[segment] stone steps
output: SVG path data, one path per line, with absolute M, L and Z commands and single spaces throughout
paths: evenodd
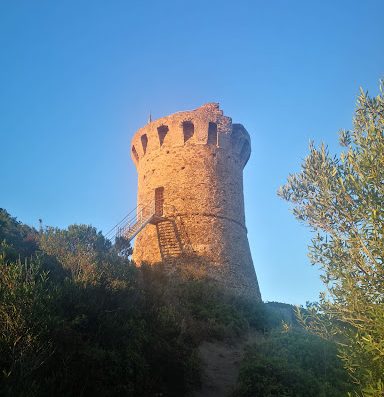
M 182 254 L 182 250 L 181 245 L 177 235 L 177 231 L 175 226 L 172 221 L 167 220 L 162 222 L 158 223 L 157 227 L 159 240 L 160 249 L 162 256 L 163 260 L 172 257 L 176 257 Z

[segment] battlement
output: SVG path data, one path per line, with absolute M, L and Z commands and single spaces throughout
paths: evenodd
M 232 118 L 223 115 L 223 111 L 219 107 L 219 103 L 208 103 L 194 110 L 178 112 L 151 122 L 136 132 L 132 140 L 131 149 L 131 157 L 137 168 L 141 161 L 154 155 L 157 155 L 163 151 L 168 151 L 172 148 L 186 146 L 192 149 L 193 145 L 208 145 L 219 150 L 227 150 L 236 157 L 244 167 L 248 160 L 251 152 L 250 136 L 244 127 L 240 124 L 232 124 Z

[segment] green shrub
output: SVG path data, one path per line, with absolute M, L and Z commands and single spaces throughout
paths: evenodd
M 337 356 L 336 346 L 302 330 L 286 327 L 286 331 L 274 330 L 266 337 L 261 337 L 259 341 L 251 346 L 247 351 L 241 367 L 237 389 L 233 396 L 240 397 L 250 397 L 257 396 L 270 397 L 275 396 L 282 397 L 344 397 L 351 386 L 348 382 L 348 377 Z
M 4 209 L 0 208 L 0 254 L 8 260 L 15 261 L 19 259 L 24 260 L 24 259 L 32 256 L 38 248 L 38 234 L 36 230 L 20 222 L 15 218 L 10 216 L 10 214 Z
M 199 385 L 201 368 L 197 348 L 204 339 L 237 341 L 251 331 L 260 333 L 260 339 L 247 353 L 242 366 L 236 396 L 339 396 L 344 388 L 344 374 L 336 357 L 334 346 L 295 329 L 285 334 L 274 330 L 283 320 L 292 326 L 296 326 L 292 306 L 278 303 L 259 303 L 229 294 L 211 280 L 183 276 L 177 273 L 168 276 L 162 266 L 136 268 L 127 258 L 130 247 L 120 241 L 118 247 L 111 245 L 95 228 L 84 225 L 74 225 L 65 230 L 47 228 L 35 234 L 34 249 L 24 237 L 30 230 L 3 211 L 0 216 L 4 229 L 0 230 L 10 248 L 0 254 L 0 395 L 16 397 L 73 396 L 182 396 Z M 31 254 L 29 259 L 13 261 L 19 251 L 21 257 Z

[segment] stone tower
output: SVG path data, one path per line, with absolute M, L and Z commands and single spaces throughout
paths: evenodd
M 217 103 L 209 103 L 195 110 L 176 113 L 151 122 L 137 131 L 132 140 L 131 155 L 137 169 L 138 177 L 137 217 L 142 226 L 136 230 L 137 235 L 134 245 L 133 259 L 138 265 L 144 262 L 152 264 L 160 262 L 181 264 L 193 257 L 201 257 L 204 261 L 208 274 L 229 289 L 241 294 L 260 299 L 260 293 L 250 251 L 245 223 L 243 191 L 243 169 L 249 159 L 251 151 L 250 136 L 242 124 L 232 124 L 231 118 L 224 116 Z

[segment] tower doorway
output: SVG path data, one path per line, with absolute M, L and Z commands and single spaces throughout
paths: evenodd
M 159 187 L 155 189 L 155 214 L 158 216 L 163 216 L 164 197 L 164 187 Z

